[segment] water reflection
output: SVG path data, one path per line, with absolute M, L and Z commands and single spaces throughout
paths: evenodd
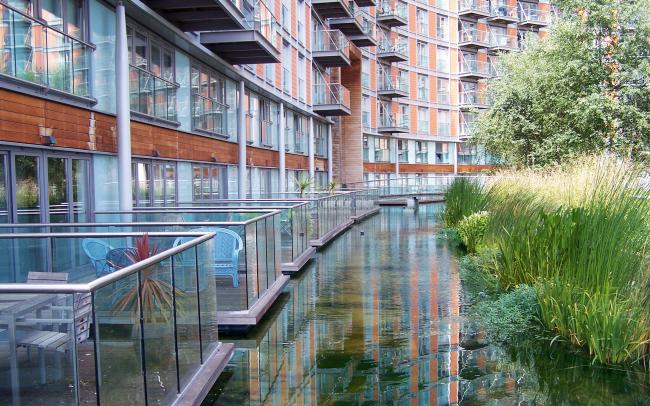
M 288 291 L 274 307 L 262 325 L 245 336 L 223 338 L 236 344 L 236 354 L 206 400 L 204 404 L 227 405 L 295 405 L 368 404 L 427 405 L 472 404 L 488 405 L 615 404 L 648 405 L 647 375 L 590 368 L 588 360 L 562 349 L 553 349 L 536 342 L 507 350 L 488 344 L 462 314 L 462 291 L 454 256 L 446 241 L 435 236 L 439 206 L 421 206 L 418 213 L 400 208 L 382 209 L 382 213 L 353 228 L 328 246 L 305 271 L 292 278 Z

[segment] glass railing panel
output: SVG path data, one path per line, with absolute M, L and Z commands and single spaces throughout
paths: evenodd
M 498 47 L 512 49 L 517 49 L 518 45 L 516 36 L 498 33 L 493 32 L 491 36 L 490 45 L 493 47 Z
M 225 117 L 227 113 L 228 107 L 226 104 L 220 103 L 213 99 L 205 97 L 194 92 L 192 95 L 193 102 L 192 117 L 194 130 L 195 129 L 218 134 L 226 134 L 227 132 Z
M 349 56 L 349 41 L 340 30 L 315 30 L 313 33 L 312 42 L 313 52 L 324 51 L 337 51 L 342 53 L 346 56 Z
M 499 17 L 518 18 L 517 10 L 516 6 L 504 3 L 498 4 L 491 4 L 491 15 L 495 17 Z
M 476 12 L 489 13 L 490 9 L 489 6 L 489 1 L 485 0 L 460 0 L 458 4 L 459 12 L 475 11 Z
M 487 30 L 471 29 L 461 29 L 459 33 L 460 38 L 458 42 L 471 42 L 482 43 L 486 44 L 490 43 L 489 33 Z
M 275 39 L 275 37 L 277 22 L 267 5 L 262 0 L 256 0 L 252 8 L 244 11 L 245 17 L 244 22 L 249 28 L 257 31 L 265 37 L 273 47 L 277 49 L 277 45 Z
M 82 97 L 89 97 L 88 80 L 89 65 L 88 61 L 92 46 L 60 31 L 53 27 L 49 27 L 32 17 L 10 6 L 2 4 L 0 8 L 0 28 L 2 32 L 3 57 L 0 63 L 0 73 Z
M 178 85 L 174 83 L 158 77 L 143 69 L 131 65 L 129 66 L 130 100 L 130 110 L 143 114 L 171 121 L 176 121 L 176 92 Z

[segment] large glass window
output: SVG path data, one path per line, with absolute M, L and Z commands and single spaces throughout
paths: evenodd
M 450 163 L 449 156 L 449 143 L 444 143 L 436 142 L 436 164 L 446 164 Z
M 428 67 L 428 44 L 425 42 L 421 41 L 417 41 L 416 45 L 417 47 L 416 49 L 417 65 L 421 67 Z
M 424 35 L 428 35 L 428 18 L 427 11 L 423 9 L 417 8 L 416 13 L 418 32 L 420 34 Z
M 362 58 L 361 71 L 361 83 L 363 87 L 369 88 L 370 86 L 370 61 L 368 58 L 364 57 Z
M 428 79 L 428 75 L 419 74 L 417 75 L 418 83 L 417 81 L 418 87 L 418 99 L 424 101 L 428 100 L 429 88 Z
M 314 151 L 316 156 L 323 157 L 327 157 L 328 148 L 327 125 L 323 123 L 314 121 Z
M 192 120 L 194 129 L 217 134 L 225 134 L 227 126 L 226 121 L 226 112 L 228 107 L 225 103 L 225 92 L 226 90 L 224 78 L 200 66 L 194 65 L 191 69 L 192 109 Z
M 442 15 L 437 15 L 436 18 L 436 38 L 442 40 L 448 40 L 449 34 L 448 19 L 446 16 Z
M 436 90 L 437 94 L 437 102 L 443 104 L 448 104 L 450 100 L 450 90 L 449 79 L 441 78 L 437 78 L 437 86 Z
M 427 142 L 425 141 L 415 141 L 415 143 L 416 163 L 427 163 L 428 161 L 428 153 Z
M 193 175 L 192 173 L 192 195 L 194 201 L 227 198 L 227 173 L 225 167 L 214 165 L 197 165 L 192 166 Z
M 409 158 L 408 157 L 408 140 L 403 140 L 399 139 L 398 141 L 397 139 L 398 149 L 398 161 L 401 163 L 408 163 Z
M 362 95 L 362 124 L 364 128 L 370 128 L 371 126 L 371 113 L 370 96 L 366 95 Z
M 175 163 L 158 161 L 137 161 L 132 164 L 133 182 L 133 199 L 135 207 L 166 206 L 175 205 L 176 201 L 176 167 Z
M 375 162 L 390 162 L 390 153 L 389 140 L 385 138 L 377 137 L 375 140 Z
M 445 47 L 438 47 L 436 54 L 436 71 L 443 73 L 449 73 L 449 49 Z
M 438 136 L 446 137 L 450 136 L 450 110 L 438 110 L 437 115 L 437 127 Z
M 37 223 L 41 221 L 40 204 L 39 161 L 38 156 L 24 155 L 17 155 L 14 160 L 16 184 L 15 184 L 17 223 Z
M 424 107 L 418 107 L 418 121 L 417 125 L 418 133 L 424 134 L 428 134 L 429 132 L 429 112 L 428 108 Z

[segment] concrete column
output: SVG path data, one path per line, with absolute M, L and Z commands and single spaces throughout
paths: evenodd
M 315 180 L 315 167 L 314 144 L 314 126 L 313 117 L 309 117 L 309 122 L 308 147 L 308 154 L 309 176 L 310 179 L 313 183 Z
M 279 134 L 278 141 L 279 163 L 279 192 L 284 193 L 287 191 L 286 178 L 286 150 L 285 146 L 286 142 L 285 135 L 286 137 L 286 126 L 284 112 L 284 103 L 280 103 L 279 114 Z
M 394 148 L 395 166 L 395 171 L 396 179 L 399 175 L 400 171 L 399 152 L 398 145 L 398 141 L 395 137 L 393 140 L 394 144 Z
M 125 9 L 123 2 L 119 0 L 116 6 L 116 118 L 118 161 L 118 187 L 119 209 L 127 211 L 133 209 L 132 192 L 132 163 L 130 123 L 129 80 L 129 56 L 127 42 L 127 35 Z
M 333 155 L 332 132 L 332 125 L 328 123 L 327 128 L 327 144 L 328 148 L 327 152 L 328 156 L 328 182 L 332 182 L 334 181 L 333 174 Z
M 455 176 L 457 173 L 458 175 L 458 143 L 454 143 L 456 142 L 452 143 L 453 147 L 452 155 L 453 161 L 453 166 Z
M 245 104 L 245 84 L 243 80 L 239 82 L 239 98 L 237 116 L 238 149 L 238 195 L 239 199 L 245 199 L 247 192 L 246 159 L 246 148 L 247 146 L 245 130 L 246 107 Z

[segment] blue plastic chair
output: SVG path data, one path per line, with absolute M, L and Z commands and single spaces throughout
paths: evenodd
M 243 247 L 243 242 L 240 236 L 235 232 L 231 230 L 223 228 L 217 228 L 215 229 L 202 229 L 199 231 L 210 231 L 216 234 L 213 240 L 214 247 L 213 252 L 213 258 L 212 271 L 214 276 L 231 276 L 234 288 L 239 286 L 238 273 L 239 254 Z M 197 237 L 178 237 L 174 242 L 174 246 L 190 241 Z
M 90 260 L 96 273 L 96 276 L 99 277 L 112 272 L 115 270 L 109 263 L 106 258 L 108 253 L 114 248 L 108 244 L 108 243 L 102 240 L 94 238 L 86 238 L 82 240 L 82 248 Z

